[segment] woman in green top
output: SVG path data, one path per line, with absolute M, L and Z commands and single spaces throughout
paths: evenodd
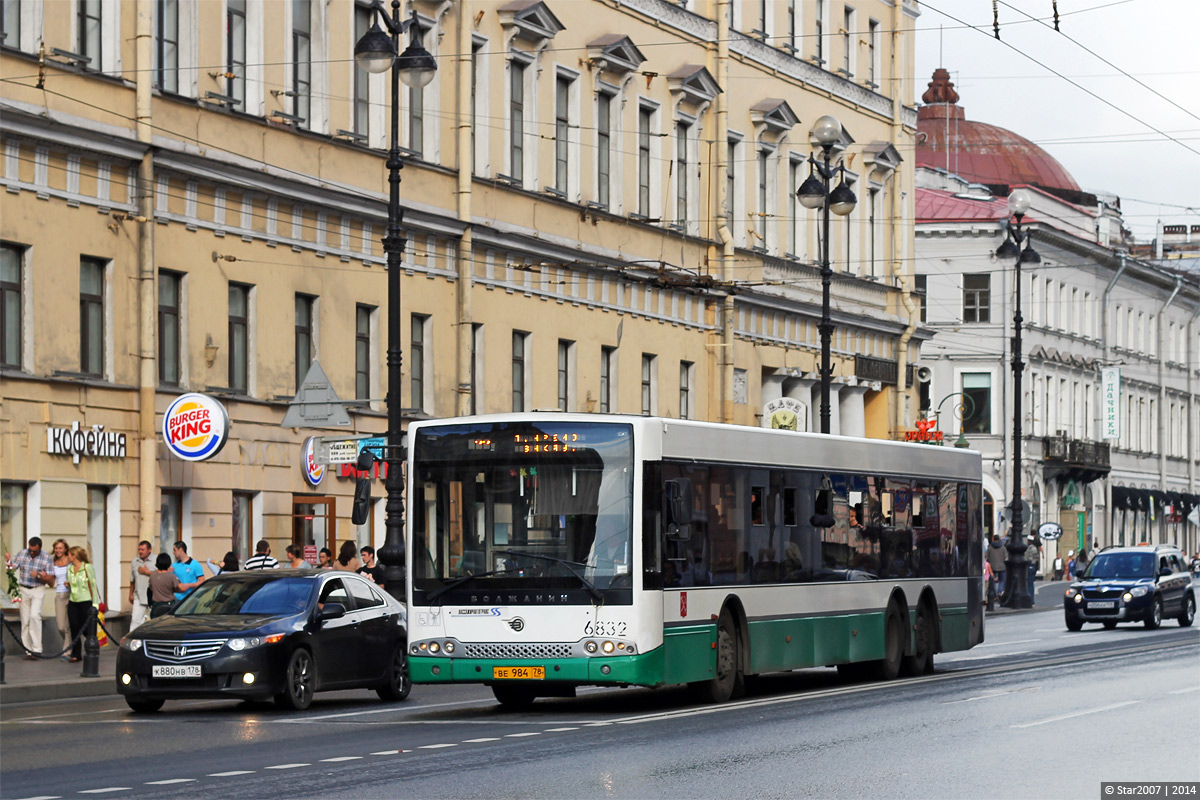
M 75 545 L 68 552 L 67 581 L 69 588 L 68 616 L 72 641 L 72 645 L 70 662 L 79 662 L 81 654 L 81 641 L 79 635 L 90 618 L 93 607 L 99 603 L 99 596 L 94 569 L 84 548 Z

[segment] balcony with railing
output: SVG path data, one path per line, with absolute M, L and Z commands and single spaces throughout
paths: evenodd
M 1110 447 L 1108 443 L 1073 439 L 1061 434 L 1043 438 L 1043 471 L 1046 479 L 1059 478 L 1084 483 L 1091 482 L 1110 473 Z

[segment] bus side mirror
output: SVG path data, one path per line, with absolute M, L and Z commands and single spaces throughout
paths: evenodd
M 666 530 L 668 539 L 674 541 L 686 541 L 690 539 L 690 525 L 693 520 L 692 493 L 690 480 L 685 478 L 668 479 L 664 484 L 664 495 L 666 500 L 667 522 Z
M 835 523 L 832 513 L 833 499 L 833 494 L 832 490 L 826 489 L 822 489 L 817 492 L 815 500 L 814 512 L 810 519 L 810 524 L 815 528 L 826 528 L 833 527 Z

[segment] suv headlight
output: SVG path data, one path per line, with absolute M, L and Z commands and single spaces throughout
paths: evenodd
M 1132 588 L 1129 592 L 1133 597 L 1142 597 L 1146 595 L 1149 591 L 1149 587 L 1142 585 L 1144 586 L 1136 586 Z

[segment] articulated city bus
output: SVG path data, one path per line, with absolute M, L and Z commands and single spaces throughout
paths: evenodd
M 976 451 L 651 417 L 549 413 L 518 413 L 413 423 L 408 432 L 409 666 L 414 683 L 488 683 L 502 705 L 525 706 L 540 696 L 569 696 L 581 685 L 648 686 L 689 683 L 707 700 L 720 703 L 740 693 L 748 675 L 820 666 L 886 679 L 931 670 L 935 652 L 969 649 L 983 640 L 981 459 Z

